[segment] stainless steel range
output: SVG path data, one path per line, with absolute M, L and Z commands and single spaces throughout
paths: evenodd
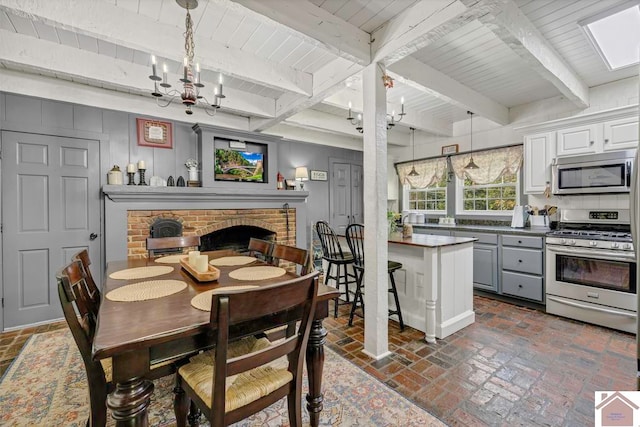
M 614 209 L 587 210 L 583 209 L 561 210 L 558 229 L 546 234 L 546 309 L 549 313 L 629 332 L 635 333 L 637 305 L 636 296 L 636 261 L 630 229 L 630 219 L 629 210 Z

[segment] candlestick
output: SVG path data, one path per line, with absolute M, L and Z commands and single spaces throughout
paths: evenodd
M 144 160 L 140 160 L 138 163 L 138 169 L 146 169 L 145 161 Z
M 200 251 L 189 251 L 188 256 L 189 257 L 188 261 L 190 265 L 195 267 L 197 257 L 200 256 Z
M 135 176 L 135 172 L 127 172 L 128 178 L 128 185 L 135 185 L 134 176 Z
M 139 181 L 138 185 L 140 185 L 144 186 L 148 185 L 145 181 L 145 169 L 143 168 L 139 168 Z
M 195 263 L 196 261 L 195 269 L 200 273 L 206 273 L 208 270 L 208 255 L 197 255 Z

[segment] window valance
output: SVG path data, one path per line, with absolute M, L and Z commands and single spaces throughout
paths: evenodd
M 396 167 L 400 181 L 403 185 L 407 183 L 413 188 L 426 188 L 436 183 L 441 180 L 447 169 L 447 163 L 446 158 L 442 157 L 429 159 L 419 160 L 414 162 L 399 164 Z M 408 176 L 412 169 L 413 166 L 419 175 L 417 176 Z
M 507 173 L 516 174 L 520 169 L 523 162 L 523 145 L 517 145 L 508 147 L 485 150 L 473 153 L 473 160 L 480 167 L 477 169 L 464 169 L 470 159 L 470 153 L 456 155 L 451 157 L 451 162 L 454 173 L 460 179 L 464 179 L 466 175 L 477 184 L 488 184 L 493 182 Z

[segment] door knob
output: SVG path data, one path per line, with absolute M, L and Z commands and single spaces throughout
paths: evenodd
M 89 237 L 89 238 L 92 242 L 94 240 L 99 236 L 96 233 L 91 233 Z

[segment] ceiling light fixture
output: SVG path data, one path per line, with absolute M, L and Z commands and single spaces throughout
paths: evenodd
M 412 151 L 412 161 L 415 162 L 415 128 L 411 127 L 410 129 L 411 131 Z M 412 164 L 412 168 L 408 175 L 412 177 L 419 176 L 419 173 L 415 170 L 415 166 L 416 165 Z
M 404 96 L 401 99 L 401 111 L 398 115 L 398 119 L 394 118 L 396 117 L 395 109 L 391 114 L 392 115 L 387 115 L 387 128 L 388 130 L 395 126 L 398 123 L 400 123 L 406 114 L 404 108 Z M 358 114 L 356 119 L 352 116 L 352 104 L 350 101 L 348 104 L 348 117 L 345 119 L 349 120 L 352 125 L 356 126 L 356 130 L 360 133 L 363 133 L 362 118 L 362 114 Z
M 470 144 L 471 148 L 470 153 L 470 158 L 469 163 L 463 168 L 466 169 L 479 169 L 479 166 L 474 162 L 473 157 L 473 147 L 472 142 L 473 138 L 472 121 L 474 112 L 468 111 L 466 113 L 470 115 Z
M 210 104 L 204 96 L 200 95 L 200 90 L 204 88 L 200 78 L 201 71 L 199 63 L 195 63 L 195 71 L 193 66 L 195 45 L 194 41 L 193 22 L 189 11 L 195 9 L 198 5 L 198 0 L 176 0 L 178 5 L 187 10 L 185 22 L 185 56 L 183 60 L 183 70 L 181 80 L 183 88 L 182 92 L 174 89 L 170 90 L 171 86 L 167 81 L 167 65 L 163 63 L 163 77 L 158 77 L 156 69 L 156 60 L 155 55 L 151 55 L 152 73 L 149 77 L 154 83 L 154 88 L 152 95 L 156 97 L 157 105 L 164 108 L 170 105 L 176 98 L 180 98 L 185 107 L 185 113 L 189 115 L 193 114 L 192 107 L 197 105 L 203 108 L 209 116 L 214 116 L 221 105 L 221 100 L 225 98 L 223 91 L 223 77 L 220 73 L 218 84 L 214 91 L 214 102 Z M 161 99 L 165 96 L 169 96 L 168 101 L 162 103 Z M 159 86 L 163 88 L 159 90 Z

